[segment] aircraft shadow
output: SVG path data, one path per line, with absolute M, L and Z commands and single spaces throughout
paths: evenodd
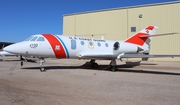
M 2 60 L 4 59 L 0 60 L 2 62 L 6 62 L 19 61 L 20 63 L 21 60 L 16 59 L 18 60 Z M 34 60 L 28 59 L 26 61 L 22 61 L 25 62 L 38 63 Z
M 42 66 L 47 70 L 62 69 L 89 69 L 93 70 L 93 68 L 92 68 L 90 63 L 86 62 L 85 64 L 78 66 Z M 117 68 L 134 68 L 132 67 L 137 66 L 140 64 L 136 65 L 138 64 L 130 64 L 132 65 L 126 64 L 122 64 L 124 65 L 117 65 Z M 94 70 L 105 70 L 110 66 L 108 65 L 99 65 L 99 67 Z M 21 69 L 38 69 L 41 67 L 37 66 L 39 67 L 24 67 Z
M 154 74 L 169 75 L 180 75 L 180 73 L 168 72 L 161 71 L 147 70 L 142 70 L 138 68 L 136 69 L 133 68 L 134 66 L 138 66 L 139 65 L 134 65 L 125 64 L 121 65 L 118 65 L 117 68 L 118 68 L 116 72 L 120 72 L 135 73 L 141 73 L 150 74 Z M 85 62 L 85 64 L 78 66 L 45 66 L 43 67 L 47 70 L 58 70 L 56 69 L 60 70 L 63 69 L 61 70 L 66 69 L 83 69 L 92 70 L 107 71 L 112 71 L 110 70 L 109 69 L 109 65 L 98 65 L 100 66 L 96 69 L 93 69 L 89 64 L 88 66 Z M 24 69 L 39 70 L 39 67 L 23 67 L 25 68 L 21 68 Z M 132 68 L 134 69 L 128 69 L 131 68 Z
M 118 69 L 119 72 L 126 72 L 139 73 L 153 74 L 169 75 L 180 75 L 180 73 L 168 72 L 159 71 L 155 71 L 151 70 L 153 71 L 149 70 L 142 70 L 134 69 L 136 70 L 124 69 Z
M 8 62 L 17 61 L 21 61 L 19 60 L 3 60 L 2 58 L 1 62 Z

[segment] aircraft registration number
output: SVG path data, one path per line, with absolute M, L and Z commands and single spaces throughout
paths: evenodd
M 37 48 L 38 46 L 38 44 L 30 44 L 30 47 L 33 48 Z

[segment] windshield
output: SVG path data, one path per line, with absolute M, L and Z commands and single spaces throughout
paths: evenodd
M 36 36 L 34 37 L 29 41 L 34 41 L 39 37 Z
M 28 41 L 33 38 L 31 37 L 33 36 L 30 37 L 23 41 Z
M 39 41 L 44 41 L 45 40 L 44 37 L 40 37 L 36 40 Z
M 45 41 L 44 37 L 35 35 L 33 36 L 32 36 L 28 38 L 25 40 L 23 41 Z

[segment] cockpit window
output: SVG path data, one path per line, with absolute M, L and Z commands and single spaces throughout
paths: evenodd
M 29 41 L 34 41 L 39 37 L 36 36 L 34 37 Z
M 33 38 L 31 37 L 33 36 L 30 37 L 23 41 L 28 41 Z
M 44 41 L 45 40 L 44 37 L 40 37 L 36 40 L 39 41 Z

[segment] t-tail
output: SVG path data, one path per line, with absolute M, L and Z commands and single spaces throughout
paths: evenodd
M 155 33 L 158 28 L 159 27 L 151 25 L 149 26 L 148 26 L 134 35 L 131 37 L 125 40 L 125 42 L 131 43 L 137 45 L 141 47 L 142 45 L 142 47 L 145 46 L 149 46 L 150 40 L 151 42 L 152 37 L 149 36 L 156 34 Z

